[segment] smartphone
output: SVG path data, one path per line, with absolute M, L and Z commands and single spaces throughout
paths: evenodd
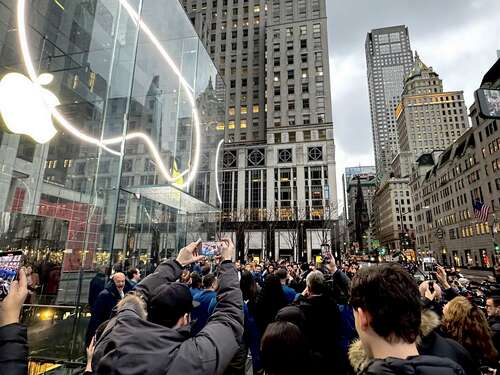
M 17 279 L 22 260 L 22 251 L 11 251 L 9 252 L 0 252 L 0 301 L 2 301 L 8 294 L 10 290 L 10 286 L 13 281 Z
M 220 255 L 222 246 L 221 242 L 214 241 L 212 242 L 202 242 L 200 252 L 199 250 L 199 255 L 204 256 L 210 258 Z
M 329 248 L 326 248 L 322 249 L 322 255 L 323 261 L 327 262 L 327 263 L 331 261 L 332 256 L 331 252 Z

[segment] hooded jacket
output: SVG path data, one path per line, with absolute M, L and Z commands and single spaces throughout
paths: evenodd
M 468 375 L 476 375 L 478 370 L 474 367 L 472 359 L 466 349 L 461 346 L 460 344 L 453 340 L 440 336 L 437 331 L 440 324 L 439 316 L 430 310 L 423 310 L 420 329 L 420 335 L 417 340 L 417 347 L 421 356 L 412 358 L 410 362 L 419 366 L 419 358 L 426 358 L 425 363 L 422 362 L 422 366 L 426 367 L 432 365 L 432 358 L 438 357 L 447 359 L 454 364 L 463 369 L 464 373 Z M 357 373 L 362 372 L 370 366 L 370 359 L 363 346 L 359 340 L 352 344 L 349 350 L 349 358 L 351 365 Z M 428 374 L 425 372 L 415 372 L 415 374 Z M 436 374 L 441 374 L 441 372 L 433 372 Z M 400 374 L 407 374 L 407 371 Z M 436 366 L 441 365 L 436 362 Z M 396 361 L 394 358 L 390 360 Z M 440 371 L 436 368 L 435 371 Z
M 163 375 L 168 374 L 201 374 L 205 375 L 222 374 L 236 352 L 243 333 L 243 324 L 242 298 L 235 266 L 230 262 L 223 262 L 220 267 L 220 273 L 218 297 L 219 302 L 204 328 L 192 338 L 189 327 L 174 329 L 155 324 L 145 319 L 146 313 L 145 304 L 134 297 L 128 298 L 120 304 L 116 315 L 108 324 L 96 346 L 92 365 L 95 374 L 120 374 L 124 375 L 143 374 Z M 179 278 L 182 269 L 176 261 L 167 261 L 159 266 L 155 272 L 138 284 L 136 291 L 141 292 L 144 301 L 150 300 L 156 287 L 167 282 L 172 282 Z
M 389 358 L 382 360 L 373 360 L 369 363 L 367 368 L 361 373 L 364 375 L 438 375 L 463 375 L 465 374 L 462 368 L 454 362 L 446 358 L 441 358 L 433 356 L 416 356 L 405 359 Z

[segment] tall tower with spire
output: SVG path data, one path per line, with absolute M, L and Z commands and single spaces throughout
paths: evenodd
M 445 92 L 443 88 L 443 82 L 438 74 L 430 67 L 425 64 L 416 52 L 413 67 L 405 79 L 403 92 L 401 100 L 395 112 L 397 124 L 399 148 L 401 152 L 411 155 L 410 160 L 414 161 L 424 153 L 429 153 L 436 150 L 444 150 L 465 132 L 469 127 L 466 106 L 464 100 L 463 91 L 455 91 Z

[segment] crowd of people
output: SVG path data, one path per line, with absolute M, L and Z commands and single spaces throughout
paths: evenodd
M 200 243 L 192 243 L 180 251 L 176 259 L 162 262 L 153 273 L 142 279 L 139 270 L 117 271 L 110 277 L 100 271 L 91 282 L 89 294 L 92 316 L 87 332 L 87 374 L 242 374 L 292 375 L 307 372 L 341 374 L 444 374 L 469 375 L 494 374 L 498 367 L 500 344 L 500 292 L 492 287 L 484 297 L 484 308 L 469 287 L 438 265 L 433 279 L 418 283 L 409 270 L 397 263 L 386 263 L 362 267 L 354 261 L 345 261 L 341 268 L 332 256 L 326 256 L 320 264 L 301 264 L 287 261 L 259 263 L 255 262 L 234 262 L 235 250 L 231 240 L 223 240 L 219 258 L 208 259 L 199 255 Z M 23 269 L 8 296 L 0 305 L 0 368 L 2 374 L 26 374 L 28 348 L 26 329 L 18 321 L 22 303 L 28 293 L 27 275 Z

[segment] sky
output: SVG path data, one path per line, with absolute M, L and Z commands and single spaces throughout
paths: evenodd
M 373 143 L 364 46 L 367 32 L 375 28 L 399 25 L 406 25 L 409 29 L 411 47 L 418 52 L 422 61 L 436 71 L 443 81 L 445 91 L 463 90 L 467 107 L 472 106 L 474 92 L 479 86 L 483 76 L 496 60 L 500 44 L 500 0 L 326 0 L 327 9 L 331 81 L 332 91 L 334 130 L 336 144 L 337 190 L 339 206 L 343 206 L 342 185 L 342 174 L 347 166 L 374 165 Z

